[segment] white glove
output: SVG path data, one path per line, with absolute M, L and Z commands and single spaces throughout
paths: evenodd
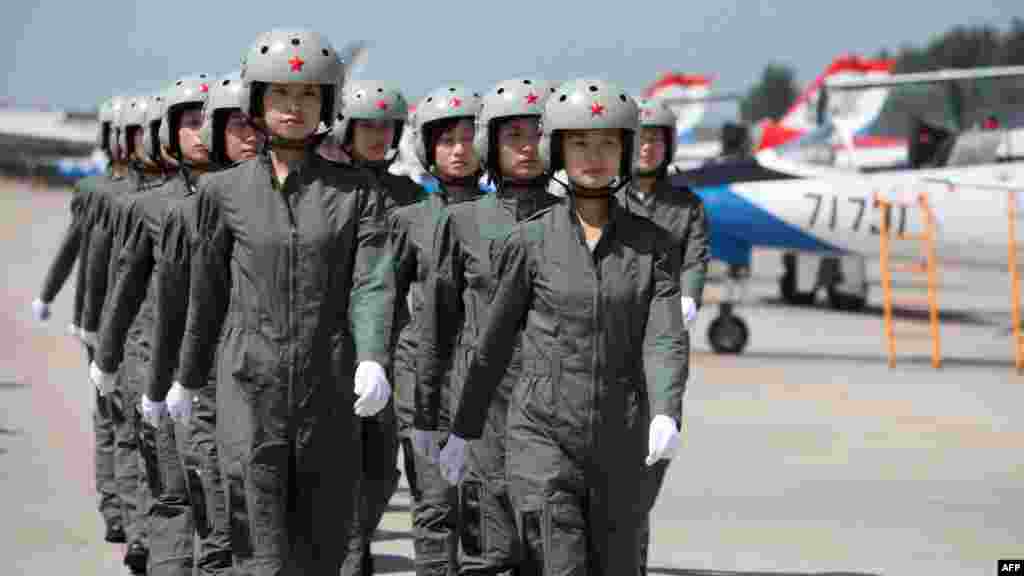
M 37 298 L 31 303 L 33 318 L 38 322 L 44 322 L 48 320 L 50 316 L 50 309 L 49 304 L 43 302 Z
M 115 390 L 116 386 L 116 373 L 106 373 L 101 370 L 95 362 L 90 363 L 90 379 L 99 392 L 100 396 L 105 396 Z
M 673 457 L 678 446 L 680 435 L 675 423 L 670 417 L 663 415 L 657 415 L 652 420 L 649 429 L 649 454 L 645 462 L 649 466 L 662 459 L 669 460 Z
M 361 361 L 357 367 L 355 374 L 355 393 L 358 397 L 354 405 L 355 413 L 361 417 L 373 416 L 383 409 L 387 404 L 391 394 L 391 389 L 382 366 L 375 361 Z
M 81 329 L 79 333 L 82 341 L 84 343 L 95 349 L 98 344 L 98 337 L 96 332 L 87 332 Z
M 439 462 L 442 475 L 450 485 L 457 485 L 460 481 L 464 472 L 465 465 L 467 441 L 454 434 L 450 434 L 446 443 L 439 455 Z
M 682 311 L 684 322 L 684 328 L 689 329 L 697 318 L 697 309 L 695 301 L 691 298 L 684 295 L 681 300 L 682 302 Z
M 143 393 L 141 401 L 141 406 L 143 421 L 155 428 L 158 428 L 162 419 L 167 413 L 167 406 L 165 402 L 161 401 L 156 402 L 149 399 L 147 395 Z
M 413 449 L 418 455 L 427 459 L 431 462 L 438 463 L 440 456 L 440 441 L 442 432 L 429 430 L 414 429 L 412 433 L 412 443 Z
M 185 427 L 189 426 L 191 416 L 193 400 L 193 395 L 178 382 L 174 382 L 166 397 L 165 403 L 166 403 L 167 412 L 174 421 Z

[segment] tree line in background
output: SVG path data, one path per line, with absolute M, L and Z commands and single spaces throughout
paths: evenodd
M 871 57 L 882 59 L 896 59 L 894 73 L 922 72 L 948 68 L 969 68 L 987 66 L 1024 65 L 1024 19 L 1014 18 L 1005 33 L 992 26 L 958 26 L 933 39 L 923 47 L 907 45 L 895 51 L 883 48 Z M 789 65 L 771 62 L 764 69 L 760 78 L 740 101 L 740 117 L 745 124 L 765 118 L 779 119 L 792 104 L 799 92 L 794 71 Z M 1024 98 L 1021 82 L 999 80 L 994 82 L 989 88 L 975 87 L 963 94 L 956 105 L 965 109 L 995 108 L 1023 110 Z M 938 114 L 933 110 L 921 111 L 921 116 L 929 116 L 934 120 L 939 115 L 949 118 L 950 112 L 947 102 Z M 919 110 L 925 100 L 903 95 L 904 108 L 910 102 Z M 956 115 L 957 123 L 969 120 Z

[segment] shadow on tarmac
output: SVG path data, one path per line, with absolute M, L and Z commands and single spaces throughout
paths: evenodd
M 837 354 L 833 353 L 813 352 L 752 351 L 743 353 L 740 358 L 748 358 L 772 360 L 787 360 L 816 362 L 844 362 L 848 363 L 884 365 L 889 361 L 886 355 Z M 988 358 L 962 358 L 942 356 L 942 368 L 988 368 L 1006 370 L 1014 368 L 1013 360 L 1009 358 L 1004 360 Z M 912 366 L 931 367 L 931 355 L 913 355 L 903 356 L 897 355 L 896 362 L 896 370 L 903 366 Z
M 841 311 L 817 304 L 803 305 L 791 304 L 779 298 L 759 298 L 753 304 L 769 307 L 776 307 L 806 309 L 814 309 L 822 312 L 856 316 L 875 317 L 881 319 L 884 313 L 883 306 L 870 304 L 856 311 Z M 944 324 L 954 324 L 978 326 L 992 326 L 997 325 L 993 320 L 985 318 L 981 314 L 958 310 L 945 310 L 939 309 L 939 321 Z M 893 305 L 893 319 L 925 324 L 929 324 L 929 310 L 925 307 L 919 308 Z

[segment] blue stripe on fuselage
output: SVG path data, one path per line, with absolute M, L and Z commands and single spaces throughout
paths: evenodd
M 807 251 L 843 252 L 838 248 L 821 240 L 793 225 L 787 223 L 733 191 L 729 184 L 692 188 L 703 200 L 711 234 L 711 247 L 712 257 L 732 265 L 748 266 L 750 262 L 750 252 L 752 246 L 780 248 Z

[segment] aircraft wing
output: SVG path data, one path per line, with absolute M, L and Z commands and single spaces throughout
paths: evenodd
M 852 90 L 890 87 L 904 85 L 915 85 L 948 82 L 962 80 L 977 80 L 1016 77 L 1024 76 L 1024 66 L 1002 66 L 1000 67 L 983 67 L 964 69 L 947 69 L 928 72 L 897 74 L 891 74 L 887 76 L 855 78 L 829 78 L 825 80 L 825 87 L 830 90 Z

